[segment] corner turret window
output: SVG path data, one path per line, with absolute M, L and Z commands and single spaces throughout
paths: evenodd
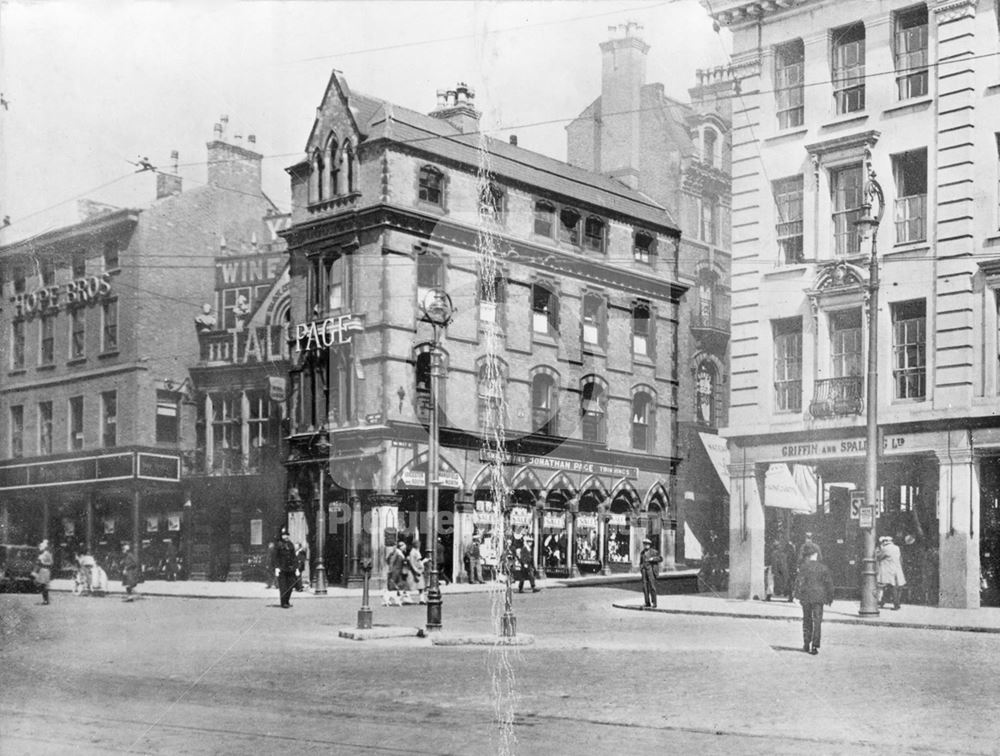
M 442 172 L 431 166 L 425 166 L 420 169 L 418 182 L 419 188 L 418 196 L 420 201 L 440 206 L 443 206 L 443 191 L 444 177 Z

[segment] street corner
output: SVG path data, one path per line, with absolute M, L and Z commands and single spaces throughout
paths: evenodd
M 491 634 L 474 634 L 443 633 L 439 632 L 429 634 L 432 644 L 436 646 L 526 646 L 534 645 L 535 639 L 533 635 L 523 634 L 508 637 Z
M 425 637 L 424 630 L 416 627 L 406 626 L 375 625 L 371 628 L 339 628 L 338 637 L 350 640 L 361 641 L 416 637 Z

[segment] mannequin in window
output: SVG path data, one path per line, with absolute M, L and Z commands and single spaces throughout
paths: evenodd
M 217 320 L 212 312 L 213 308 L 210 303 L 203 304 L 201 313 L 194 318 L 197 332 L 205 332 L 215 330 L 217 325 Z
M 233 309 L 233 313 L 235 318 L 235 325 L 237 330 L 243 330 L 246 320 L 246 318 L 250 311 L 249 303 L 245 295 L 240 294 L 237 299 Z

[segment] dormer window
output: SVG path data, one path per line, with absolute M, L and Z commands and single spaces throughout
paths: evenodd
M 491 182 L 480 185 L 479 211 L 481 215 L 498 220 L 502 217 L 504 204 L 504 193 L 501 187 Z
M 584 232 L 585 238 L 585 246 L 589 249 L 603 254 L 605 250 L 606 226 L 602 219 L 591 216 L 586 219 Z
M 534 233 L 551 239 L 553 233 L 555 209 L 553 205 L 542 201 L 536 201 L 534 211 Z
M 580 243 L 580 214 L 576 211 L 570 208 L 563 208 L 560 213 L 559 234 L 559 240 L 578 247 Z
M 711 167 L 716 167 L 716 154 L 717 134 L 715 130 L 711 128 L 705 128 L 703 132 L 702 145 L 702 161 L 707 165 Z
M 649 264 L 654 253 L 654 240 L 653 236 L 647 233 L 639 231 L 635 233 L 633 248 L 633 255 L 635 260 L 644 263 Z
M 441 206 L 443 198 L 443 185 L 444 177 L 441 171 L 431 166 L 425 166 L 420 169 L 419 178 L 419 199 L 420 201 Z

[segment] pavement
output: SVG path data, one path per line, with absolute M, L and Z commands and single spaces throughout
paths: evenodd
M 802 621 L 800 604 L 777 599 L 769 601 L 732 599 L 715 593 L 672 593 L 690 586 L 697 576 L 697 570 L 682 570 L 660 574 L 660 589 L 667 595 L 660 595 L 657 609 L 644 609 L 640 596 L 630 597 L 639 588 L 639 576 L 632 574 L 597 575 L 567 579 L 551 578 L 538 580 L 536 585 L 544 591 L 589 586 L 622 587 L 622 600 L 611 603 L 617 610 L 669 614 L 709 616 L 778 621 Z M 857 601 L 837 600 L 824 611 L 824 623 L 1000 634 L 1000 608 L 959 609 L 905 604 L 897 611 L 887 607 L 882 608 L 877 616 L 861 617 Z M 139 586 L 138 594 L 145 597 L 162 596 L 215 599 L 268 599 L 275 595 L 276 589 L 252 582 L 175 581 L 147 581 Z M 441 587 L 443 599 L 453 595 L 484 593 L 503 589 L 503 582 L 489 582 L 485 584 L 449 583 Z M 331 586 L 323 596 L 307 590 L 294 594 L 295 601 L 351 598 L 362 599 L 362 589 Z M 56 579 L 50 585 L 51 591 L 72 592 L 73 580 Z M 120 581 L 110 581 L 108 594 L 115 595 L 124 594 Z M 374 606 L 381 604 L 381 592 L 372 590 L 370 604 Z

